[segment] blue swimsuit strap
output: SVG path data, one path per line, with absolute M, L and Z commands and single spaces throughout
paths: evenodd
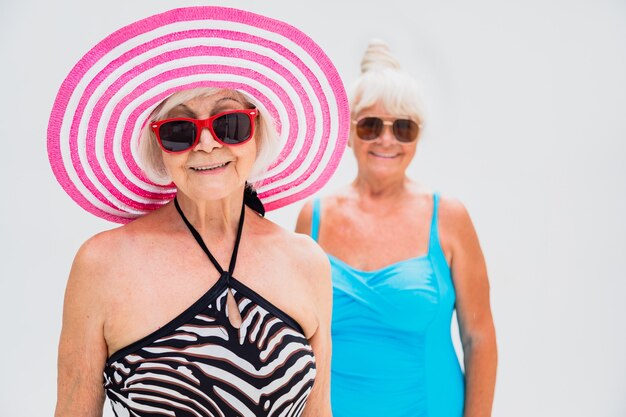
M 311 233 L 311 237 L 318 243 L 319 231 L 320 218 L 321 214 L 320 212 L 321 210 L 321 202 L 319 198 L 315 198 L 312 203 L 312 210 Z
M 430 256 L 439 263 L 442 267 L 449 268 L 448 263 L 441 245 L 438 228 L 438 208 L 440 199 L 440 195 L 438 193 L 434 193 L 433 196 L 433 211 L 430 234 L 429 239 L 429 256 Z
M 440 246 L 439 242 L 438 225 L 438 207 L 440 198 L 439 193 L 433 193 L 433 210 L 429 236 L 429 252 L 433 252 L 431 251 L 438 246 Z

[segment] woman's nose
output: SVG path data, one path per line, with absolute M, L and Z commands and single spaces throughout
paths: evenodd
M 385 124 L 383 127 L 381 132 L 378 138 L 379 141 L 386 144 L 394 144 L 395 142 L 395 138 L 392 127 L 391 125 Z
M 210 152 L 213 148 L 221 148 L 223 145 L 214 138 L 210 130 L 206 127 L 201 129 L 200 136 L 199 140 L 194 149 L 195 150 L 202 150 L 206 152 Z

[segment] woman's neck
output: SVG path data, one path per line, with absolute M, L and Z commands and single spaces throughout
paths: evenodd
M 382 200 L 395 199 L 400 195 L 405 193 L 410 182 L 407 176 L 398 177 L 378 178 L 367 177 L 359 174 L 356 179 L 353 181 L 352 186 L 359 195 L 362 198 L 370 200 Z
M 187 219 L 202 236 L 220 236 L 227 237 L 236 235 L 241 214 L 243 202 L 243 188 L 234 192 L 230 195 L 222 199 L 216 200 L 204 200 L 200 201 L 192 199 L 179 191 L 176 198 L 181 209 Z

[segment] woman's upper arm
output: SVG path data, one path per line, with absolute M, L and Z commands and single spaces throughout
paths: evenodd
M 318 321 L 317 330 L 308 338 L 315 355 L 316 365 L 316 380 L 302 417 L 331 417 L 330 400 L 330 371 L 331 349 L 331 334 L 330 330 L 332 310 L 332 290 L 330 265 L 327 257 L 324 253 L 314 242 L 309 239 L 308 262 L 308 278 L 312 289 L 311 293 Z
M 103 333 L 104 320 L 103 287 L 99 284 L 103 277 L 103 255 L 95 237 L 81 247 L 74 260 L 66 288 L 63 312 L 63 320 L 58 355 L 58 368 L 56 417 L 85 416 L 101 416 L 104 402 L 103 371 L 107 355 L 107 348 Z
M 478 238 L 468 212 L 460 202 L 448 199 L 443 199 L 440 208 L 440 229 L 442 246 L 448 254 L 456 295 L 456 306 L 462 340 L 465 345 L 487 333 L 493 333 L 493 322 L 490 305 L 489 284 L 485 262 Z

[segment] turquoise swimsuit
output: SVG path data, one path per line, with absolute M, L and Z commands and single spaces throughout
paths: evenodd
M 374 271 L 361 271 L 330 255 L 333 285 L 331 399 L 334 417 L 417 417 L 462 417 L 464 402 L 464 378 L 451 339 L 451 322 L 455 301 L 455 292 L 450 271 L 439 241 L 437 226 L 437 210 L 439 198 L 435 193 L 428 252 L 425 256 L 407 259 Z M 313 201 L 312 236 L 317 242 L 320 222 L 320 199 Z

